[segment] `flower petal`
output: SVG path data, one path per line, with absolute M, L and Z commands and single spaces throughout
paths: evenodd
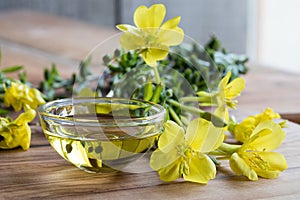
M 141 30 L 131 25 L 125 24 L 120 24 L 116 26 L 116 28 L 124 32 L 130 31 L 128 32 L 137 33 L 137 35 L 140 31 Z
M 229 121 L 229 113 L 227 107 L 227 105 L 225 104 L 221 104 L 223 105 L 219 105 L 214 112 L 214 114 L 225 122 L 228 123 Z
M 31 121 L 35 118 L 36 114 L 35 110 L 31 109 L 27 109 L 25 112 L 20 114 L 17 118 L 17 119 L 14 120 L 14 123 L 20 126 L 27 123 Z
M 170 120 L 164 123 L 164 131 L 161 135 L 158 142 L 158 149 L 164 152 L 169 152 L 174 149 L 179 145 L 184 143 L 184 129 L 174 122 Z
M 184 179 L 188 181 L 206 184 L 210 179 L 214 179 L 216 175 L 216 167 L 215 165 L 209 157 L 205 155 L 200 155 L 200 157 L 197 153 L 197 155 L 192 157 L 190 162 L 189 169 L 189 173 L 187 174 L 183 174 Z
M 177 28 L 179 23 L 180 23 L 181 17 L 179 16 L 172 18 L 166 21 L 161 27 L 163 29 L 175 29 Z
M 251 145 L 251 147 L 255 147 L 256 150 L 261 151 L 268 151 L 273 150 L 280 146 L 286 135 L 286 134 L 278 124 L 273 121 L 269 120 L 268 121 L 264 121 L 258 124 L 256 128 L 254 130 L 249 140 L 250 140 L 249 145 Z
M 144 39 L 139 35 L 135 34 L 131 32 L 125 32 L 120 38 L 120 43 L 123 48 L 127 50 L 133 50 L 142 48 L 144 45 Z
M 258 180 L 258 177 L 256 173 L 246 162 L 246 161 L 241 158 L 237 153 L 233 153 L 230 159 L 230 166 L 233 171 L 238 175 L 242 175 L 246 176 L 251 180 Z
M 159 47 L 152 47 L 147 49 L 142 52 L 142 56 L 145 61 L 147 65 L 154 67 L 158 66 L 157 65 L 157 61 L 165 59 L 168 54 L 169 50 L 170 49 L 166 46 L 161 48 Z
M 281 172 L 285 170 L 288 166 L 285 158 L 282 154 L 275 152 L 262 152 L 258 153 L 260 157 L 264 162 L 268 163 L 268 167 L 270 167 L 266 170 L 257 170 L 257 174 L 262 177 L 267 178 L 276 178 L 279 174 Z
M 219 90 L 223 90 L 224 91 L 228 83 L 231 76 L 231 71 L 230 71 L 226 74 L 227 75 L 220 80 L 222 81 L 220 81 L 218 86 Z
M 160 177 L 161 180 L 166 181 L 173 181 L 181 177 L 180 170 L 180 161 L 179 159 L 177 160 L 168 166 L 159 170 L 158 173 Z
M 256 118 L 261 121 L 271 120 L 276 118 L 278 119 L 282 117 L 277 113 L 273 111 L 274 110 L 270 108 L 266 108 L 265 111 L 257 115 L 255 115 Z
M 167 153 L 162 151 L 158 149 L 154 151 L 151 155 L 150 160 L 150 166 L 152 169 L 157 171 L 167 167 L 173 163 L 174 162 L 178 162 L 180 161 L 176 161 L 179 157 L 179 155 L 177 155 L 177 150 L 174 148 L 167 152 Z
M 143 5 L 138 7 L 135 12 L 134 15 L 134 21 L 135 25 L 139 28 L 159 27 L 163 21 L 166 13 L 166 9 L 164 5 L 162 4 L 155 4 L 148 8 Z
M 242 78 L 237 78 L 233 80 L 226 86 L 225 93 L 225 97 L 229 99 L 232 99 L 240 95 L 240 94 L 244 88 L 245 86 L 245 80 Z
M 242 121 L 242 122 L 236 125 L 233 130 L 232 129 L 235 139 L 243 143 L 249 138 L 256 126 L 256 120 L 254 116 L 250 116 L 246 118 Z
M 180 21 L 180 16 L 173 18 L 164 23 L 160 29 L 159 33 L 158 34 L 158 38 L 159 42 L 165 45 L 172 46 L 178 45 L 183 41 L 184 37 L 184 31 L 180 28 L 177 26 Z
M 187 142 L 193 150 L 202 152 L 203 153 L 209 152 L 218 148 L 222 143 L 224 139 L 224 129 L 215 127 L 212 123 L 204 119 L 200 118 L 193 120 L 188 126 L 186 132 L 186 140 Z

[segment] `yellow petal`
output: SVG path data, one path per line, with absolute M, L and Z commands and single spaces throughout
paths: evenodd
M 159 27 L 163 21 L 166 13 L 166 9 L 164 5 L 162 4 L 155 4 L 148 8 L 143 5 L 137 8 L 134 14 L 134 21 L 135 25 L 139 28 L 144 28 Z
M 163 168 L 160 170 L 158 172 L 159 175 L 161 180 L 166 181 L 173 181 L 179 178 L 180 178 L 181 174 L 180 173 L 180 163 L 179 158 L 178 160 L 174 162 L 168 166 L 164 168 Z
M 157 65 L 157 61 L 165 59 L 168 54 L 169 50 L 169 48 L 165 46 L 166 47 L 161 48 L 157 47 L 152 47 L 147 49 L 142 52 L 142 56 L 145 61 L 147 65 L 154 67 L 158 66 Z
M 181 17 L 179 16 L 172 18 L 166 21 L 161 27 L 163 29 L 175 29 L 177 28 L 179 23 L 180 23 Z
M 137 28 L 131 25 L 125 24 L 120 24 L 116 26 L 116 28 L 124 32 L 128 31 L 132 32 L 136 30 L 137 30 Z
M 44 100 L 40 91 L 34 88 L 30 88 L 29 92 L 29 96 L 30 96 L 32 100 L 32 104 L 29 106 L 33 109 L 35 109 L 40 105 L 41 105 L 45 103 L 45 100 Z
M 215 165 L 208 156 L 204 155 L 198 156 L 198 155 L 191 157 L 191 161 L 189 167 L 189 173 L 183 175 L 184 179 L 188 181 L 206 184 L 209 180 L 214 179 L 216 175 L 216 167 Z
M 184 36 L 184 32 L 181 28 L 177 27 L 177 26 L 180 21 L 180 17 L 176 17 L 174 18 L 173 18 L 164 23 L 162 27 L 160 29 L 158 35 L 158 41 L 162 44 L 169 46 L 173 46 L 178 45 L 183 42 Z
M 230 159 L 230 166 L 233 171 L 238 175 L 242 175 L 246 176 L 251 180 L 258 180 L 258 178 L 256 172 L 252 169 L 251 168 L 237 153 L 233 153 Z
M 174 148 L 167 152 L 167 153 L 162 151 L 158 149 L 154 151 L 151 155 L 150 160 L 150 166 L 152 169 L 157 171 L 167 167 L 173 163 L 179 161 L 175 161 L 180 157 L 177 154 L 177 150 Z
M 228 123 L 229 121 L 229 114 L 226 104 L 221 104 L 223 105 L 219 105 L 214 112 L 214 114 L 225 122 Z
M 218 86 L 219 90 L 223 90 L 224 91 L 228 83 L 231 76 L 231 71 L 230 71 L 225 75 L 227 76 L 223 77 L 221 81 L 220 81 Z
M 232 99 L 240 95 L 240 93 L 241 93 L 245 86 L 245 80 L 242 78 L 236 78 L 227 85 L 225 91 L 225 97 L 229 99 Z
M 160 30 L 158 34 L 158 42 L 161 42 L 159 43 L 169 46 L 173 46 L 178 45 L 183 42 L 184 37 L 184 33 L 182 29 L 178 27 L 174 29 L 160 29 Z
M 169 152 L 174 149 L 179 145 L 184 143 L 184 131 L 182 127 L 181 127 L 176 123 L 170 120 L 164 123 L 164 131 L 161 135 L 158 142 L 158 147 L 161 151 L 165 152 Z
M 256 126 L 256 119 L 252 116 L 248 116 L 250 117 L 245 118 L 241 123 L 236 125 L 234 128 L 233 132 L 235 139 L 243 143 L 249 138 Z
M 282 117 L 277 113 L 275 112 L 270 108 L 266 108 L 264 112 L 260 114 L 254 116 L 259 120 L 261 121 L 270 120 L 271 120 L 275 118 L 279 118 L 278 119 Z
M 31 109 L 26 110 L 24 113 L 22 113 L 17 117 L 17 119 L 15 119 L 13 123 L 14 123 L 20 126 L 27 123 L 31 121 L 35 118 L 36 114 L 35 110 Z
M 252 135 L 250 136 L 250 142 L 251 147 L 255 147 L 256 150 L 261 151 L 268 151 L 273 150 L 280 146 L 284 139 L 286 135 L 286 134 L 278 124 L 272 121 L 268 120 L 269 121 L 264 121 L 258 124 L 256 128 L 254 130 Z M 255 138 L 251 139 L 253 137 Z
M 203 153 L 209 152 L 214 150 L 218 148 L 222 143 L 224 139 L 224 129 L 215 127 L 212 123 L 204 119 L 200 118 L 193 120 L 188 126 L 186 132 L 186 140 L 187 142 L 193 150 L 202 152 Z
M 268 167 L 267 170 L 262 170 L 264 169 L 258 170 L 257 169 L 257 174 L 262 177 L 267 178 L 276 178 L 279 174 L 281 172 L 285 170 L 288 166 L 285 158 L 282 154 L 275 152 L 262 152 L 258 153 L 260 157 L 264 162 L 268 163 Z
M 19 134 L 17 135 L 18 139 L 18 140 L 20 144 L 19 144 L 23 150 L 27 150 L 30 146 L 31 134 L 31 130 L 27 123 L 26 124 L 25 123 L 19 131 L 18 129 Z M 16 138 L 15 139 L 16 141 Z
M 131 32 L 125 32 L 120 38 L 120 43 L 122 47 L 123 48 L 127 50 L 133 50 L 140 49 L 144 47 L 144 40 L 140 35 L 134 34 Z

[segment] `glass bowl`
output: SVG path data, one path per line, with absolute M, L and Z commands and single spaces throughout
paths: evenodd
M 45 135 L 52 147 L 65 159 L 79 168 L 87 172 L 106 173 L 114 171 L 119 171 L 130 163 L 143 156 L 154 144 L 162 129 L 165 116 L 165 110 L 162 106 L 145 101 L 117 98 L 92 98 L 86 98 L 62 99 L 46 103 L 38 108 L 41 125 Z

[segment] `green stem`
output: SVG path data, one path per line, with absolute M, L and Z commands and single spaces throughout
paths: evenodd
M 228 154 L 228 155 L 232 155 L 234 153 L 238 151 L 238 150 L 241 146 L 242 145 L 237 145 L 225 143 L 221 143 L 223 144 L 217 149 L 219 150 Z
M 218 149 L 215 150 L 210 152 L 209 155 L 216 156 L 226 156 L 229 154 Z
M 189 122 L 189 121 L 185 116 L 181 115 L 180 117 L 182 122 L 183 122 L 184 125 L 188 126 Z
M 199 115 L 204 113 L 205 111 L 202 110 L 194 107 L 188 106 L 181 104 L 178 102 L 174 100 L 171 99 L 167 101 L 172 105 L 180 108 L 194 114 Z
M 169 111 L 171 115 L 177 124 L 178 123 L 182 128 L 183 124 L 179 117 L 174 110 L 170 107 L 169 106 Z
M 238 151 L 238 149 L 242 146 L 240 145 L 236 145 L 224 143 L 222 143 L 222 145 L 217 149 L 209 153 L 211 155 L 216 156 L 229 157 L 234 153 Z
M 184 97 L 180 99 L 182 102 L 194 102 L 207 101 L 211 101 L 211 98 L 203 97 Z
M 155 76 L 155 80 L 158 85 L 159 83 L 160 85 L 161 81 L 158 69 L 157 70 L 157 66 L 153 67 L 152 67 L 154 71 Z

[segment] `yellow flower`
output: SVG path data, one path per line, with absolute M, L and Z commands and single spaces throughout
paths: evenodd
M 242 145 L 236 153 L 233 153 L 230 159 L 230 166 L 233 171 L 238 175 L 242 175 L 246 176 L 251 180 L 257 180 L 258 176 L 266 178 L 276 178 L 279 174 L 287 168 L 287 164 L 285 159 L 283 155 L 276 152 L 272 152 L 272 150 L 276 149 L 282 142 L 286 134 L 279 125 L 272 121 L 263 121 L 255 128 L 253 132 L 250 136 L 248 140 Z
M 240 95 L 245 86 L 245 80 L 242 78 L 237 78 L 232 81 L 229 84 L 229 82 L 231 75 L 231 71 L 229 71 L 226 75 L 226 76 L 222 78 L 218 85 L 218 90 L 211 93 L 205 92 L 206 91 L 201 91 L 197 93 L 201 102 L 200 101 L 200 106 L 217 106 L 217 107 L 214 113 L 215 115 L 224 120 L 227 124 L 229 120 L 229 116 L 228 107 L 234 109 L 236 109 L 235 108 L 237 104 L 237 100 L 235 100 L 236 97 Z
M 5 149 L 9 149 L 14 148 L 20 146 L 22 147 L 22 149 L 26 150 L 30 147 L 31 130 L 28 124 L 28 122 L 32 121 L 37 113 L 32 109 L 27 109 L 26 111 L 18 116 L 18 118 L 11 122 L 5 118 L 0 118 L 0 148 Z
M 231 71 L 229 71 L 226 75 L 226 76 L 222 78 L 218 85 L 218 91 L 210 93 L 203 91 L 198 92 L 197 95 L 201 97 L 204 101 L 204 105 L 212 105 L 225 106 L 225 105 L 233 109 L 235 109 L 236 103 L 237 105 L 237 100 L 235 100 L 236 97 L 240 95 L 245 86 L 245 80 L 242 78 L 237 78 L 233 80 L 229 83 L 229 82 L 231 75 Z
M 225 103 L 227 106 L 233 109 L 235 109 L 236 103 L 237 105 L 237 100 L 235 100 L 233 99 L 240 95 L 245 86 L 245 80 L 242 78 L 237 78 L 228 83 L 230 79 L 231 75 L 231 71 L 229 71 L 225 77 L 221 80 L 218 86 L 219 91 L 217 97 L 218 106 L 219 105 L 221 105 Z
M 204 119 L 199 118 L 192 121 L 188 126 L 185 134 L 184 129 L 172 121 L 167 121 L 164 126 L 165 131 L 164 132 L 159 139 L 158 144 L 158 149 L 153 152 L 151 156 L 150 163 L 151 168 L 159 172 L 161 180 L 166 181 L 173 181 L 181 177 L 188 181 L 202 183 L 206 183 L 211 179 L 215 178 L 216 174 L 216 169 L 215 165 L 212 161 L 206 154 L 218 148 L 222 143 L 224 139 L 224 130 L 221 128 L 214 127 L 211 122 L 207 121 Z
M 7 107 L 11 106 L 13 107 L 15 111 L 20 111 L 26 105 L 33 109 L 37 109 L 35 108 L 40 105 L 45 103 L 41 93 L 36 89 L 35 88 L 31 88 L 24 84 L 15 82 L 12 82 L 10 87 L 5 91 L 4 98 L 4 103 Z
M 259 123 L 264 121 L 276 119 L 274 118 L 280 118 L 280 116 L 279 114 L 274 112 L 271 108 L 267 108 L 265 111 L 259 114 L 245 118 L 241 123 L 233 125 L 230 129 L 231 133 L 234 135 L 235 139 L 241 142 L 243 142 L 247 140 L 249 138 L 253 131 Z
M 182 42 L 184 37 L 184 33 L 182 29 L 178 27 L 180 21 L 180 17 L 178 16 L 167 21 L 163 25 L 162 23 L 165 17 L 166 11 L 166 7 L 162 4 L 155 4 L 148 8 L 145 6 L 141 6 L 137 8 L 134 14 L 134 22 L 136 27 L 127 24 L 123 24 L 117 25 L 118 29 L 124 32 L 120 39 L 121 46 L 127 50 L 140 50 L 143 58 L 148 65 L 153 66 L 157 66 L 157 61 L 165 59 L 168 54 L 169 50 L 169 46 L 173 46 L 178 45 Z

